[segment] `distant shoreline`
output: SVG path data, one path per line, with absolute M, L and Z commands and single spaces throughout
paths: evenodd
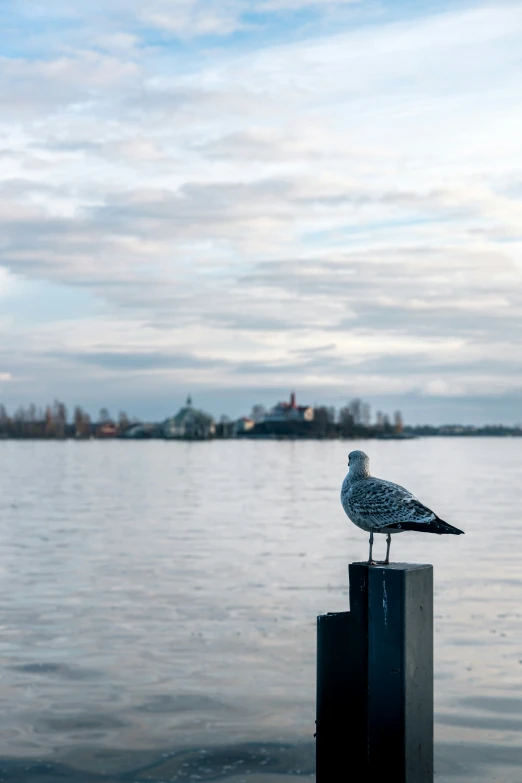
M 232 437 L 189 438 L 179 437 L 156 437 L 128 438 L 120 436 L 110 437 L 98 437 L 94 436 L 86 437 L 64 436 L 66 437 L 12 436 L 0 435 L 0 442 L 41 442 L 45 443 L 54 442 L 79 442 L 83 443 L 92 442 L 146 442 L 155 441 L 185 443 L 193 442 L 201 443 L 205 442 L 256 441 L 336 441 L 351 442 L 364 440 L 369 441 L 409 441 L 424 438 L 475 438 L 479 437 L 492 438 L 517 438 L 522 436 L 522 431 L 507 431 L 503 432 L 477 430 L 479 431 L 451 433 L 453 432 L 408 434 L 402 435 L 380 435 L 345 437 L 312 436 L 304 435 L 269 435 L 265 434 L 247 435 L 240 435 Z

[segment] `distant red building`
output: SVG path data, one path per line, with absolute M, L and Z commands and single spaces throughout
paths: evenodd
M 117 426 L 113 423 L 104 423 L 97 426 L 95 432 L 95 436 L 99 438 L 109 438 L 116 437 L 118 433 Z
M 314 407 L 307 405 L 297 405 L 295 392 L 291 391 L 290 402 L 278 402 L 264 418 L 264 424 L 286 422 L 311 422 L 314 417 Z

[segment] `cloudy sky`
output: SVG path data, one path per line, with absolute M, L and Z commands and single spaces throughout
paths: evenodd
M 240 414 L 254 402 L 270 404 L 294 387 L 302 401 L 340 404 L 357 394 L 390 411 L 401 406 L 408 421 L 522 421 L 522 3 L 407 0 L 197 0 L 3 0 L 0 61 L 0 400 L 9 405 L 60 398 L 95 411 L 102 405 L 157 419 L 175 410 L 188 392 L 211 413 Z

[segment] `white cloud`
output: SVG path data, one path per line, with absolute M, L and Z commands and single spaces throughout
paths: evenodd
M 0 59 L 0 159 L 5 171 L 0 187 L 0 296 L 11 308 L 0 345 L 0 367 L 13 366 L 13 385 L 74 373 L 87 380 L 133 377 L 137 383 L 196 383 L 212 386 L 306 385 L 345 388 L 348 381 L 363 393 L 419 393 L 436 397 L 518 390 L 522 385 L 518 335 L 522 309 L 521 156 L 518 129 L 522 115 L 516 67 L 522 22 L 519 6 L 470 9 L 389 25 L 381 24 L 284 45 L 267 45 L 247 52 L 190 50 L 185 63 L 177 53 L 142 40 L 132 23 L 117 30 L 110 20 L 137 18 L 181 34 L 225 33 L 244 24 L 242 4 L 150 3 L 145 6 L 109 3 L 89 47 L 87 27 L 78 50 L 65 43 L 44 57 Z M 55 319 L 33 328 L 30 314 L 15 316 L 13 284 L 20 289 L 25 279 L 49 281 L 92 296 L 92 308 L 63 319 L 58 301 Z M 273 0 L 274 9 L 310 5 Z M 15 343 L 21 348 L 14 358 L 6 347 Z
M 0 266 L 0 299 L 10 296 L 16 287 L 17 283 L 16 277 L 11 274 L 8 270 Z

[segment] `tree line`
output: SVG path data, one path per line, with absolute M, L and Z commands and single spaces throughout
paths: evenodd
M 370 404 L 356 397 L 338 410 L 332 406 L 314 406 L 314 415 L 312 421 L 298 420 L 290 418 L 274 422 L 270 418 L 270 412 L 261 404 L 254 405 L 248 418 L 255 425 L 251 428 L 240 431 L 241 436 L 250 437 L 260 435 L 275 435 L 320 438 L 334 438 L 343 437 L 348 438 L 403 435 L 404 425 L 402 413 L 398 410 L 391 416 L 378 410 L 373 418 Z M 222 416 L 216 427 L 216 437 L 234 437 L 234 422 L 227 416 Z
M 370 405 L 357 397 L 337 412 L 334 407 L 320 406 L 314 409 L 314 418 L 311 423 L 313 432 L 320 437 L 364 437 L 372 434 L 393 435 L 401 435 L 404 430 L 403 414 L 398 409 L 391 418 L 387 413 L 378 410 L 373 419 L 372 417 Z
M 0 403 L 0 436 L 16 438 L 49 438 L 60 439 L 69 437 L 86 438 L 94 436 L 117 435 L 125 431 L 135 420 L 131 421 L 124 411 L 120 411 L 115 420 L 111 415 L 106 407 L 100 408 L 97 421 L 92 421 L 90 415 L 80 406 L 75 406 L 71 421 L 69 421 L 67 407 L 62 401 L 55 400 L 53 404 L 38 408 L 33 402 L 28 407 L 19 406 L 12 415 L 8 414 L 4 405 Z
M 0 403 L 0 438 L 47 438 L 51 439 L 105 437 L 116 437 L 124 433 L 130 426 L 139 422 L 121 410 L 114 419 L 106 407 L 101 408 L 95 421 L 80 405 L 75 406 L 69 420 L 66 404 L 57 400 L 43 408 L 32 403 L 27 407 L 19 406 L 12 415 L 8 414 L 4 405 Z M 399 435 L 403 433 L 404 427 L 401 411 L 396 411 L 392 417 L 378 410 L 373 418 L 370 405 L 357 397 L 337 411 L 334 407 L 318 406 L 314 408 L 314 416 L 311 421 L 291 424 L 289 434 L 323 438 L 348 437 L 371 437 L 375 435 Z M 233 435 L 233 422 L 224 415 L 216 428 L 216 437 L 229 437 Z M 257 424 L 261 424 L 268 411 L 260 404 L 253 406 L 250 418 Z

